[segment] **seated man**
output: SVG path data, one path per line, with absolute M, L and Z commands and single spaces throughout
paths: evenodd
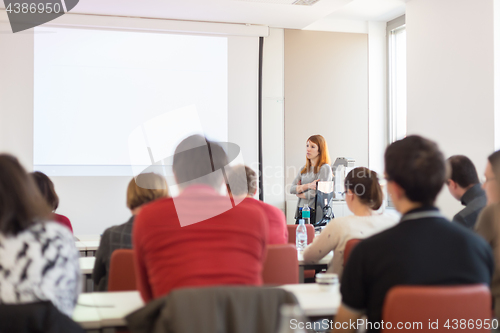
M 454 198 L 460 201 L 465 207 L 453 217 L 452 221 L 473 230 L 479 214 L 486 205 L 486 195 L 479 182 L 477 172 L 471 160 L 465 156 L 461 155 L 454 155 L 447 159 L 451 167 L 451 176 L 447 183 L 449 191 Z
M 390 145 L 385 152 L 385 170 L 387 182 L 387 188 L 395 207 L 402 215 L 400 222 L 396 226 L 364 240 L 355 247 L 344 270 L 341 286 L 342 304 L 337 313 L 336 321 L 350 328 L 342 331 L 354 333 L 354 328 L 344 324 L 358 319 L 365 313 L 368 317 L 368 332 L 379 332 L 375 328 L 380 326 L 385 295 L 393 286 L 406 284 L 419 285 L 454 285 L 483 283 L 489 285 L 493 271 L 493 259 L 491 250 L 485 241 L 468 230 L 454 226 L 432 205 L 447 178 L 444 158 L 435 143 L 418 136 L 409 136 Z
M 227 165 L 226 154 L 221 146 L 207 140 L 203 136 L 195 135 L 183 140 L 176 149 L 173 161 L 173 172 L 180 190 L 179 197 L 160 199 L 142 208 L 134 223 L 133 236 L 133 246 L 136 252 L 135 260 L 138 288 L 143 298 L 146 302 L 164 295 L 177 288 L 216 285 L 262 285 L 261 271 L 266 251 L 266 243 L 268 235 L 268 222 L 263 211 L 258 207 L 244 200 L 235 206 L 229 197 L 218 194 L 224 183 L 224 169 Z
M 253 198 L 257 191 L 257 177 L 255 172 L 250 167 L 239 165 L 232 168 L 230 172 L 228 172 L 228 193 L 235 197 L 244 198 L 261 207 L 266 215 L 269 222 L 269 235 L 268 244 L 288 244 L 288 233 L 285 215 L 280 209 L 276 207 Z

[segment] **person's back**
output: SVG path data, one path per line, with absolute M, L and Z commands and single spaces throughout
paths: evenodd
M 267 231 L 267 222 L 263 212 L 245 200 L 233 208 L 228 209 L 231 204 L 228 197 L 221 196 L 208 186 L 194 185 L 184 190 L 182 194 L 174 199 L 169 198 L 161 199 L 144 207 L 135 220 L 133 243 L 138 258 L 139 286 L 143 299 L 147 300 L 167 294 L 173 289 L 190 286 L 223 285 L 260 285 L 262 265 L 265 254 Z M 182 227 L 175 206 L 191 206 L 190 218 L 196 219 L 199 212 L 214 211 L 223 213 L 203 221 Z
M 276 207 L 259 200 L 253 199 L 257 192 L 257 175 L 252 169 L 247 166 L 242 165 L 238 165 L 231 168 L 227 173 L 228 184 L 227 188 L 229 196 L 238 202 L 244 199 L 258 206 L 263 210 L 268 221 L 269 229 L 268 245 L 279 244 L 288 244 L 288 232 L 285 215 L 283 213 L 280 209 Z
M 451 176 L 446 182 L 450 193 L 453 197 L 461 202 L 465 207 L 453 217 L 452 222 L 470 229 L 474 229 L 479 214 L 486 205 L 486 195 L 479 182 L 479 179 L 474 165 L 468 157 L 461 155 L 453 155 L 447 160 L 451 168 Z
M 252 198 L 248 198 L 248 200 L 255 202 L 263 211 L 268 221 L 269 226 L 268 245 L 279 244 L 288 244 L 288 231 L 286 223 L 286 219 L 284 213 L 280 209 L 276 207 L 258 200 Z
M 362 275 L 352 273 L 357 271 L 357 267 L 346 268 L 342 282 L 341 289 L 343 297 L 343 303 L 358 309 L 366 309 L 369 322 L 380 322 L 382 318 L 382 310 L 385 297 L 390 288 L 399 285 L 447 285 L 474 284 L 478 283 L 489 284 L 493 267 L 491 253 L 487 244 L 481 238 L 464 228 L 457 228 L 443 217 L 427 217 L 419 218 L 417 213 L 425 213 L 434 212 L 439 214 L 437 210 L 431 210 L 424 208 L 414 210 L 404 215 L 402 221 L 394 227 L 373 236 L 361 242 L 354 248 L 347 265 L 362 267 L 366 274 Z
M 341 285 L 342 303 L 335 320 L 343 324 L 350 321 L 356 321 L 364 312 L 368 317 L 368 322 L 381 324 L 382 310 L 387 292 L 393 287 L 399 285 L 451 285 L 484 284 L 489 285 L 493 271 L 493 259 L 491 250 L 485 241 L 470 231 L 453 225 L 440 214 L 434 203 L 447 177 L 446 165 L 442 154 L 435 143 L 419 136 L 409 136 L 390 145 L 386 150 L 384 158 L 387 190 L 397 211 L 402 214 L 399 224 L 359 243 L 352 252 L 345 268 Z M 379 332 L 380 325 L 367 326 L 369 332 Z M 355 332 L 350 327 L 346 332 Z

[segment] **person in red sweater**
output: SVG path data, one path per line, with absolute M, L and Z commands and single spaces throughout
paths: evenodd
M 58 197 L 53 183 L 48 176 L 41 172 L 37 171 L 30 174 L 34 180 L 40 192 L 45 199 L 47 203 L 52 209 L 52 220 L 69 228 L 73 234 L 73 229 L 70 220 L 66 216 L 54 213 L 58 207 L 59 203 L 59 197 Z
M 228 197 L 219 193 L 224 183 L 224 169 L 228 163 L 226 154 L 221 146 L 196 134 L 182 141 L 176 149 L 173 161 L 173 171 L 181 194 L 173 198 L 163 198 L 144 206 L 136 218 L 133 230 L 133 247 L 135 251 L 135 264 L 138 290 L 146 302 L 167 294 L 172 290 L 183 287 L 222 285 L 262 285 L 261 271 L 265 257 L 268 234 L 268 222 L 263 210 L 244 200 L 237 204 Z
M 288 232 L 285 215 L 280 209 L 276 207 L 253 198 L 257 192 L 257 177 L 255 172 L 247 166 L 239 165 L 232 168 L 228 173 L 228 194 L 237 200 L 238 198 L 245 199 L 261 207 L 267 216 L 269 224 L 269 235 L 268 244 L 288 244 Z

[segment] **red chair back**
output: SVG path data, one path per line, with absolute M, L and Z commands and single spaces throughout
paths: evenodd
M 113 251 L 110 263 L 110 269 L 108 279 L 108 291 L 128 291 L 137 290 L 136 284 L 136 280 L 134 262 L 134 251 L 130 249 L 120 249 Z
M 299 225 L 287 225 L 288 231 L 288 243 L 291 244 L 296 244 L 296 229 Z M 307 244 L 311 244 L 315 236 L 315 230 L 312 224 L 306 224 L 307 238 Z
M 450 330 L 444 326 L 447 322 L 452 329 L 454 326 L 453 318 L 458 320 L 457 329 L 463 331 L 460 326 L 462 318 L 465 322 L 465 328 L 470 331 L 478 332 L 483 331 L 491 331 L 475 325 L 479 318 L 483 324 L 485 319 L 491 318 L 491 295 L 488 287 L 479 283 L 475 285 L 445 286 L 398 286 L 391 288 L 386 296 L 383 308 L 382 317 L 384 323 L 391 322 L 393 326 L 391 330 L 397 330 L 396 326 L 398 322 L 407 323 L 414 323 L 421 322 L 423 326 L 418 329 L 412 326 L 412 330 L 416 332 L 419 330 L 429 331 L 428 324 L 438 321 L 438 329 L 431 332 L 449 332 Z M 469 320 L 474 322 L 474 329 L 468 328 Z M 386 327 L 380 331 L 383 333 L 389 331 Z M 491 320 L 487 321 L 491 324 Z
M 348 241 L 347 242 L 344 251 L 344 268 L 353 248 L 362 240 L 360 239 L 352 239 Z
M 265 262 L 264 262 L 262 275 L 264 284 L 272 284 L 276 285 L 289 284 L 297 284 L 299 281 L 299 275 L 297 251 L 294 245 L 288 244 L 278 244 L 276 245 L 269 245 L 267 249 L 267 254 Z

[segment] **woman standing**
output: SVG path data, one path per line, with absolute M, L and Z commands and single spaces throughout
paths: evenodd
M 316 183 L 319 181 L 332 181 L 332 175 L 331 162 L 326 141 L 321 135 L 314 135 L 309 137 L 306 143 L 306 163 L 293 181 L 290 193 L 295 195 L 299 198 L 297 206 L 296 217 L 297 219 L 299 208 L 301 208 L 307 204 L 311 210 L 311 224 L 319 221 L 322 217 L 321 213 L 315 214 L 319 207 L 321 207 L 319 203 L 315 207 L 316 189 Z M 313 220 L 313 215 L 316 218 Z

